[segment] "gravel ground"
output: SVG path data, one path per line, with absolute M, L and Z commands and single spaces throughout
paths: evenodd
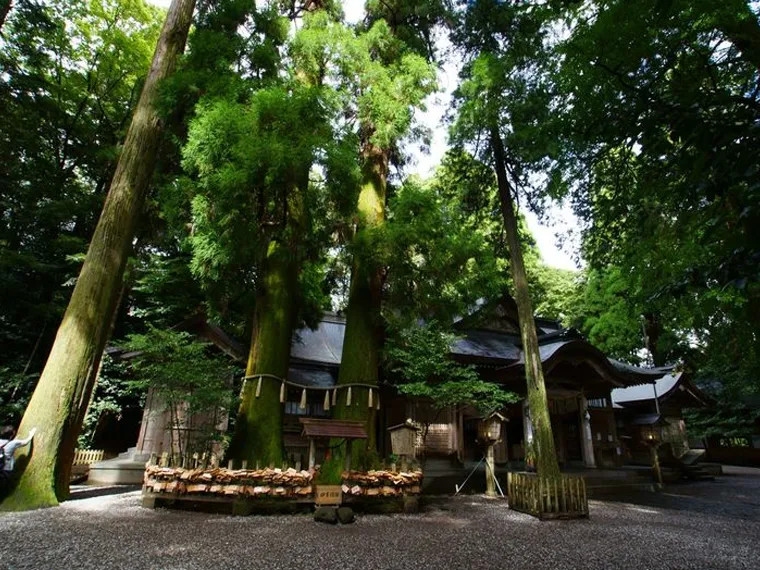
M 308 516 L 232 517 L 191 512 L 142 509 L 139 491 L 93 496 L 93 490 L 76 491 L 76 498 L 58 508 L 17 514 L 0 514 L 0 568 L 66 570 L 113 569 L 281 569 L 349 568 L 376 569 L 493 569 L 497 568 L 590 569 L 760 569 L 760 474 L 746 474 L 723 476 L 716 481 L 670 486 L 665 493 L 626 495 L 625 501 L 592 501 L 590 520 L 543 522 L 509 510 L 504 501 L 472 496 L 431 500 L 419 515 L 365 515 L 349 526 L 332 526 L 316 523 Z

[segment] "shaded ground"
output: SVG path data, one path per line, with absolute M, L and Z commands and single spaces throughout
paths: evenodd
M 236 517 L 140 508 L 139 492 L 108 494 L 114 490 L 76 491 L 77 498 L 55 509 L 0 516 L 0 568 L 15 569 L 139 569 L 158 568 L 175 570 L 252 568 L 281 569 L 350 568 L 375 569 L 536 568 L 684 569 L 706 569 L 759 568 L 760 551 L 760 472 L 751 471 L 706 482 L 670 486 L 664 494 L 637 492 L 620 501 L 591 501 L 591 519 L 566 522 L 541 522 L 508 509 L 505 502 L 472 496 L 431 500 L 420 515 L 362 516 L 354 525 L 336 527 L 317 524 L 308 516 Z

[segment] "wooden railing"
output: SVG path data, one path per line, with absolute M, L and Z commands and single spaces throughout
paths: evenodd
M 508 473 L 508 498 L 510 508 L 538 517 L 539 519 L 588 517 L 588 501 L 585 482 L 582 476 L 578 475 L 561 474 L 560 479 L 551 479 L 528 473 Z
M 76 466 L 85 465 L 89 465 L 103 460 L 104 456 L 104 450 L 88 450 L 76 449 L 72 465 Z

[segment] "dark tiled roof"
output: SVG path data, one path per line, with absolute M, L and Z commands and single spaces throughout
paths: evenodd
M 455 341 L 451 348 L 452 354 L 459 356 L 465 356 L 486 359 L 493 359 L 508 362 L 517 360 L 520 356 L 520 350 L 516 344 L 517 338 L 505 334 L 485 331 L 468 330 L 470 331 L 463 331 L 463 337 Z
M 539 335 L 539 351 L 543 363 L 561 357 L 560 353 L 582 354 L 600 361 L 601 365 L 609 371 L 610 378 L 619 385 L 629 385 L 650 382 L 667 374 L 671 368 L 640 368 L 607 358 L 601 352 L 586 341 L 579 332 L 572 329 L 549 330 Z M 486 330 L 462 330 L 459 337 L 451 347 L 451 354 L 459 359 L 477 363 L 495 365 L 501 367 L 519 367 L 524 365 L 524 358 L 519 337 L 501 332 Z M 301 372 L 305 373 L 300 365 L 307 364 L 338 367 L 341 361 L 345 322 L 341 317 L 328 314 L 315 330 L 301 329 L 294 334 L 291 350 L 292 364 Z M 330 372 L 311 370 L 303 382 L 307 385 L 326 386 L 334 384 L 334 379 L 328 384 Z
M 313 330 L 307 328 L 301 329 L 295 333 L 291 346 L 291 358 L 303 361 L 337 366 L 341 363 L 343 339 L 345 330 L 345 322 L 336 317 L 327 317 L 317 325 L 317 329 Z
M 660 414 L 641 414 L 633 417 L 630 423 L 633 425 L 654 425 L 660 423 L 664 420 Z

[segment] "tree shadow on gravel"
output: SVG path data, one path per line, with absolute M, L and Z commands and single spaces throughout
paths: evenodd
M 142 486 L 136 485 L 113 485 L 109 486 L 91 486 L 78 488 L 72 487 L 70 491 L 70 495 L 66 501 L 67 502 L 91 498 L 114 495 L 127 493 L 140 490 Z
M 641 490 L 631 490 L 594 498 L 607 504 L 618 503 L 630 504 L 665 510 L 684 511 L 699 514 L 747 520 L 760 521 L 760 478 L 731 477 L 730 479 L 719 478 L 715 481 L 684 483 L 668 485 L 660 492 L 652 492 Z

